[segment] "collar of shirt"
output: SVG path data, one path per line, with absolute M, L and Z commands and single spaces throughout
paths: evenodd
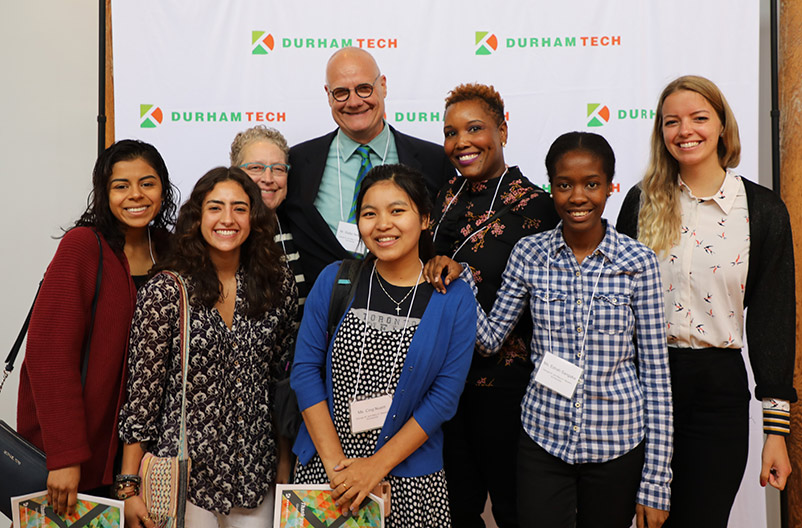
M 382 164 L 386 163 L 385 157 L 389 151 L 388 146 L 388 135 L 391 134 L 389 127 L 385 121 L 381 132 L 366 145 L 371 149 L 370 157 L 380 159 Z M 357 149 L 361 144 L 355 141 L 343 133 L 339 133 L 340 149 L 340 155 L 343 162 L 347 161 L 353 156 Z
M 609 262 L 615 262 L 618 252 L 618 237 L 621 236 L 606 219 L 602 219 L 605 229 L 605 235 L 603 239 L 591 254 L 591 256 L 598 253 L 605 257 Z M 568 251 L 568 255 L 573 258 L 571 251 L 564 239 L 562 231 L 563 222 L 562 219 L 554 230 L 554 234 L 551 238 L 549 245 L 549 253 L 555 261 L 563 250 Z
M 680 176 L 678 176 L 678 182 L 681 190 L 681 194 L 699 202 L 702 202 L 711 200 L 716 203 L 723 213 L 728 215 L 734 204 L 741 186 L 740 176 L 737 175 L 729 169 L 727 169 L 721 188 L 713 196 L 705 197 L 697 197 L 692 193 L 690 188 L 683 182 Z

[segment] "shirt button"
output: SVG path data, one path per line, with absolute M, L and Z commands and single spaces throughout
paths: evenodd
M 397 415 L 395 413 L 392 418 L 395 420 Z
M 582 333 L 582 331 L 583 331 L 581 326 L 577 326 L 576 329 L 577 333 Z
M 579 430 L 579 427 L 577 426 L 573 426 L 573 430 L 576 432 L 580 431 Z
M 236 347 L 238 346 L 236 341 L 235 340 L 232 344 L 233 349 L 234 348 L 238 348 Z
M 578 357 L 576 358 L 581 358 L 582 356 L 582 352 L 578 352 L 576 356 Z
M 575 274 L 577 277 L 581 276 L 581 275 L 580 271 L 576 271 Z
M 577 299 L 576 303 L 577 305 L 581 305 L 582 304 L 582 300 L 581 299 Z
M 385 436 L 384 439 L 387 440 L 389 439 L 389 436 Z
M 237 360 L 234 361 L 234 366 L 238 367 L 239 365 L 239 361 Z
M 581 403 L 579 402 L 575 402 L 575 404 L 574 404 L 576 408 L 580 408 L 581 407 Z

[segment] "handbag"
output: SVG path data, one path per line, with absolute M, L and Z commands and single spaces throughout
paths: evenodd
M 0 490 L 0 512 L 11 520 L 11 497 L 37 492 L 47 488 L 48 472 L 45 453 L 20 435 L 4 421 L 0 420 Z M 89 331 L 84 344 L 81 377 L 82 386 L 85 386 L 89 360 L 90 345 L 102 275 L 103 259 L 102 245 L 97 232 L 93 231 L 97 239 L 100 253 L 94 294 L 92 304 Z M 41 287 L 41 283 L 21 329 L 5 361 L 5 367 L 0 387 L 1 393 L 5 382 L 11 372 L 26 335 L 33 309 Z
M 166 528 L 184 528 L 189 476 L 191 461 L 188 455 L 186 432 L 186 391 L 189 349 L 189 305 L 186 284 L 178 274 L 170 271 L 163 271 L 177 282 L 180 294 L 179 307 L 180 356 L 182 375 L 182 396 L 178 455 L 174 457 L 159 457 L 147 452 L 140 463 L 139 473 L 141 480 L 140 495 L 154 521 L 158 526 Z

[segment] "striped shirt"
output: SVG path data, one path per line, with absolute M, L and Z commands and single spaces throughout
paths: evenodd
M 524 238 L 517 243 L 510 256 L 497 299 L 488 317 L 477 303 L 477 345 L 483 354 L 495 353 L 529 303 L 534 327 L 531 344 L 532 360 L 537 372 L 547 350 L 581 368 L 582 373 L 572 398 L 568 399 L 534 381 L 534 372 L 522 403 L 522 425 L 529 436 L 549 453 L 570 464 L 599 463 L 611 460 L 629 452 L 645 439 L 645 459 L 637 503 L 664 510 L 669 510 L 673 425 L 669 367 L 665 333 L 662 288 L 657 258 L 651 250 L 607 225 L 605 237 L 593 253 L 579 265 L 563 238 L 561 224 L 553 230 Z M 472 276 L 466 270 L 462 276 L 475 288 Z

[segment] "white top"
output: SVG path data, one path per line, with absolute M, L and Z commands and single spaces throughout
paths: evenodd
M 750 245 L 749 238 L 749 217 L 745 190 L 740 177 L 728 170 L 721 187 L 715 195 L 701 198 L 695 196 L 680 178 L 681 235 L 679 241 L 660 261 L 664 287 L 668 344 L 675 347 L 698 348 L 712 347 L 725 348 L 743 348 L 744 298 Z

